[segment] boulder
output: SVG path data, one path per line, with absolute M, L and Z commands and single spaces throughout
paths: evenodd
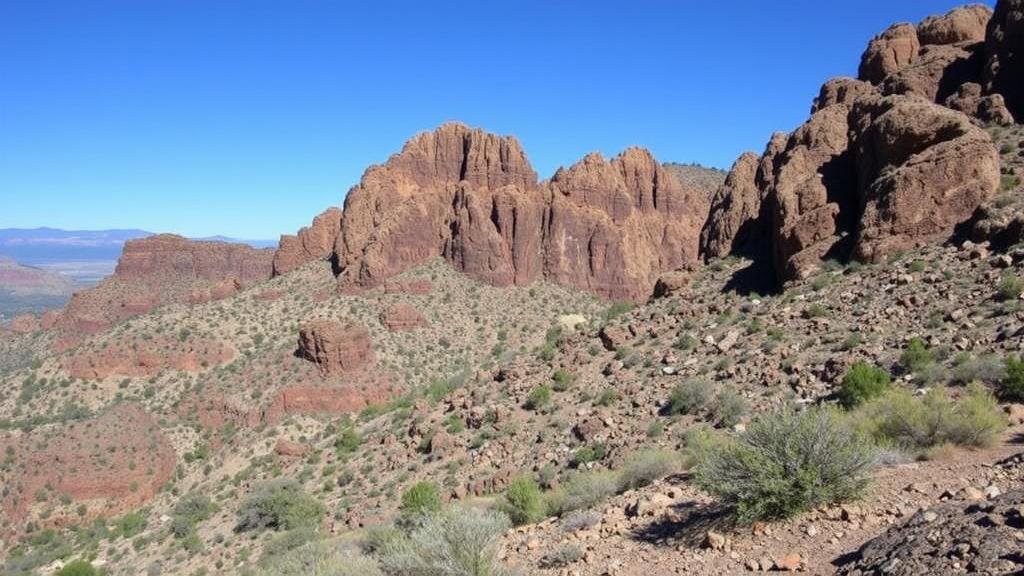
M 316 364 L 322 375 L 329 376 L 360 371 L 374 363 L 374 357 L 368 330 L 349 321 L 319 319 L 308 322 L 299 330 L 298 347 L 300 355 Z
M 891 74 L 912 63 L 916 60 L 920 45 L 916 29 L 911 23 L 899 23 L 892 26 L 882 33 L 872 39 L 862 56 L 859 68 L 858 78 L 873 84 L 878 84 Z
M 965 44 L 949 45 L 931 45 L 923 47 L 914 61 L 889 75 L 882 81 L 880 87 L 883 94 L 917 95 L 934 102 L 942 102 L 958 91 L 961 85 L 968 82 L 978 82 L 981 78 L 984 59 L 983 45 L 979 43 L 969 45 Z
M 857 226 L 855 256 L 863 261 L 877 262 L 892 254 L 927 242 L 948 238 L 955 226 L 967 220 L 983 201 L 994 195 L 999 185 L 999 159 L 997 150 L 986 132 L 971 123 L 966 116 L 917 97 L 894 96 L 858 102 L 853 109 L 858 189 L 857 195 L 864 210 Z
M 985 41 L 986 60 L 983 83 L 987 93 L 1000 93 L 1005 99 L 1007 108 L 1016 119 L 1024 118 L 1024 40 L 1024 0 L 998 0 L 995 11 L 988 25 Z
M 942 15 L 930 16 L 917 25 L 917 35 L 921 45 L 931 45 L 954 44 L 964 42 L 974 43 L 985 41 L 987 25 L 992 16 L 992 9 L 982 4 L 972 4 L 955 8 Z
M 983 95 L 981 84 L 969 82 L 958 87 L 957 93 L 950 95 L 944 103 L 945 106 L 957 111 L 961 112 L 983 124 L 996 124 L 1002 126 L 1008 126 L 1014 124 L 1014 119 L 1006 107 L 1004 97 L 1000 94 Z
M 703 228 L 701 236 L 701 250 L 706 258 L 721 257 L 732 253 L 757 235 L 758 219 L 761 208 L 761 193 L 757 186 L 756 178 L 760 157 L 753 153 L 747 152 L 740 156 L 734 163 L 721 187 L 717 191 L 712 201 L 708 219 Z
M 397 304 L 390 307 L 380 314 L 380 321 L 390 332 L 414 330 L 421 327 L 426 326 L 427 322 L 425 317 L 418 310 L 407 304 Z
M 860 97 L 876 93 L 877 89 L 871 83 L 847 77 L 837 77 L 827 81 L 821 88 L 812 106 L 811 115 L 829 106 L 840 104 L 850 105 Z

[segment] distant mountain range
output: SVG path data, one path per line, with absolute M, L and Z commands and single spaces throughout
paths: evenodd
M 0 256 L 6 256 L 23 264 L 36 265 L 54 264 L 72 261 L 116 261 L 120 255 L 124 243 L 128 240 L 150 236 L 152 232 L 138 229 L 82 230 L 65 230 L 45 227 L 28 229 L 16 228 L 0 229 Z M 234 239 L 222 236 L 214 236 L 200 239 L 244 243 L 260 248 L 277 246 L 277 240 L 246 240 Z

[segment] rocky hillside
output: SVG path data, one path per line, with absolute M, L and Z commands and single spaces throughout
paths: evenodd
M 726 574 L 778 570 L 823 574 L 1020 573 L 1021 439 L 1024 429 L 1024 310 L 1024 216 L 1021 45 L 1024 2 L 1000 0 L 995 10 L 976 5 L 889 28 L 868 42 L 856 77 L 827 80 L 802 127 L 772 136 L 762 154 L 745 153 L 713 190 L 634 147 L 609 160 L 593 153 L 540 182 L 516 139 L 453 123 L 415 136 L 383 164 L 370 167 L 339 208 L 329 208 L 273 250 L 160 235 L 127 243 L 114 276 L 74 297 L 65 309 L 0 333 L 0 572 L 52 575 L 74 559 L 120 574 L 300 574 L 319 566 L 329 574 L 419 574 L 408 563 L 431 562 L 416 546 L 480 545 L 488 560 L 518 573 L 571 575 Z M 746 474 L 706 477 L 711 453 L 761 463 Z M 835 475 L 787 460 L 857 460 Z M 754 497 L 727 498 L 753 477 Z

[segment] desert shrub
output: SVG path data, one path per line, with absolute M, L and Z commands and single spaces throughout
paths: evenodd
M 613 405 L 618 400 L 619 394 L 617 390 L 613 388 L 605 388 L 595 401 L 595 405 L 606 407 Z
M 577 472 L 562 486 L 555 490 L 548 493 L 548 509 L 552 514 L 561 515 L 576 510 L 591 508 L 616 492 L 618 485 L 618 479 L 613 473 L 604 471 Z
M 570 565 L 582 559 L 584 555 L 583 551 L 578 545 L 572 544 L 567 544 L 545 555 L 540 562 L 540 566 L 545 569 L 549 569 L 562 568 Z
M 745 399 L 729 388 L 719 392 L 716 396 L 711 406 L 711 412 L 715 420 L 720 426 L 727 427 L 732 427 L 739 423 L 748 410 L 748 405 Z
M 1008 271 L 1001 276 L 997 289 L 997 298 L 1002 301 L 1014 300 L 1018 298 L 1024 290 L 1024 282 L 1012 272 Z
M 182 497 L 172 510 L 171 516 L 172 520 L 170 530 L 175 537 L 182 538 L 190 534 L 198 523 L 208 519 L 216 511 L 216 507 L 206 495 L 193 492 Z
M 557 391 L 566 391 L 571 387 L 575 379 L 575 375 L 568 371 L 559 369 L 553 373 L 552 379 L 554 383 L 554 389 Z
M 1006 426 L 1006 419 L 992 395 L 979 385 L 970 385 L 960 401 L 954 402 L 943 389 L 931 389 L 922 396 L 916 396 L 905 390 L 897 389 L 863 406 L 858 410 L 857 417 L 861 429 L 872 435 L 878 442 L 909 450 L 920 452 L 942 444 L 977 447 L 989 445 Z
M 932 364 L 935 360 L 934 353 L 927 346 L 922 339 L 915 337 L 909 341 L 907 346 L 899 358 L 899 365 L 905 372 L 910 373 L 917 372 Z
M 323 542 L 311 542 L 269 559 L 255 572 L 255 576 L 383 576 L 384 574 L 375 561 L 356 552 Z
M 335 449 L 338 454 L 345 454 L 355 452 L 362 443 L 362 437 L 353 427 L 349 426 L 340 432 L 335 440 L 334 445 Z
M 960 354 L 954 360 L 951 377 L 953 383 L 966 385 L 975 382 L 979 382 L 993 385 L 997 385 L 1006 377 L 1005 363 L 994 356 L 988 355 L 977 357 L 966 354 Z
M 241 531 L 269 528 L 287 530 L 306 527 L 317 528 L 325 512 L 325 508 L 320 501 L 304 492 L 298 482 L 292 479 L 279 479 L 265 482 L 256 488 L 241 505 L 236 530 Z
M 512 481 L 506 490 L 502 500 L 499 505 L 499 509 L 506 514 L 515 526 L 539 522 L 546 517 L 547 506 L 540 488 L 534 480 L 528 477 L 521 477 Z
M 999 385 L 999 394 L 1004 400 L 1021 402 L 1024 401 L 1024 360 L 1018 357 L 1011 356 L 1006 358 L 1005 363 L 1005 375 Z
M 592 462 L 596 462 L 604 459 L 607 454 L 606 447 L 600 443 L 592 443 L 579 448 L 574 454 L 570 464 L 574 467 L 578 467 Z
M 533 410 L 538 410 L 550 403 L 552 391 L 550 387 L 546 384 L 541 384 L 532 389 L 528 395 L 526 403 L 526 408 Z
M 261 563 L 268 563 L 277 558 L 318 539 L 316 532 L 309 528 L 297 528 L 299 529 L 290 530 L 277 534 L 267 542 L 263 549 Z
M 56 576 L 99 576 L 99 571 L 88 561 L 79 559 L 66 564 L 63 568 L 56 573 Z
M 570 532 L 592 528 L 600 523 L 604 517 L 602 513 L 594 510 L 576 510 L 569 513 L 562 517 L 560 525 L 563 531 Z
M 678 454 L 669 450 L 657 449 L 644 449 L 630 455 L 625 461 L 618 473 L 618 489 L 622 491 L 646 486 L 657 480 L 675 473 L 680 468 L 680 459 Z
M 858 359 L 849 369 L 842 379 L 837 396 L 841 405 L 849 409 L 861 404 L 866 401 L 884 394 L 890 388 L 890 377 L 887 372 L 878 367 Z
M 508 518 L 501 512 L 471 508 L 451 508 L 429 518 L 407 536 L 388 542 L 376 554 L 385 574 L 392 576 L 496 576 L 503 573 L 497 559 L 497 539 L 511 526 Z
M 674 388 L 670 395 L 667 409 L 670 414 L 695 414 L 705 407 L 708 403 L 711 397 L 711 391 L 710 387 L 706 382 L 699 380 L 688 380 L 681 383 Z
M 748 523 L 759 520 L 782 519 L 818 506 L 855 499 L 863 493 L 868 483 L 868 475 L 874 463 L 874 448 L 869 439 L 849 425 L 841 413 L 829 408 L 813 408 L 803 412 L 785 411 L 755 419 L 746 431 L 736 439 L 716 440 L 694 448 L 695 462 L 693 476 L 696 484 L 733 510 L 738 521 Z
M 436 483 L 428 481 L 420 481 L 413 485 L 402 494 L 399 510 L 405 525 L 417 524 L 424 517 L 438 513 L 442 508 L 442 502 L 439 489 Z

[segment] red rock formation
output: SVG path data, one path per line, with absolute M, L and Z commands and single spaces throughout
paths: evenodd
M 264 412 L 262 421 L 275 425 L 287 414 L 336 415 L 357 412 L 369 406 L 386 402 L 394 396 L 394 390 L 384 382 L 376 382 L 371 384 L 335 386 L 297 385 L 284 389 Z
M 632 148 L 609 162 L 594 153 L 571 167 L 557 171 L 549 184 L 552 197 L 542 241 L 544 256 L 543 276 L 547 279 L 560 284 L 582 288 L 611 299 L 643 300 L 652 294 L 654 283 L 663 272 L 684 268 L 699 261 L 700 232 L 709 210 L 709 203 L 700 192 L 685 188 L 645 150 Z
M 426 295 L 430 293 L 432 289 L 432 284 L 430 280 L 426 279 L 415 279 L 406 281 L 402 280 L 392 279 L 385 282 L 384 289 L 386 294 Z
M 15 462 L 0 477 L 5 488 L 0 499 L 4 516 L 0 530 L 7 535 L 17 535 L 27 521 L 32 520 L 44 526 L 59 526 L 114 515 L 139 508 L 153 497 L 173 474 L 176 458 L 174 450 L 152 416 L 136 404 L 121 404 L 102 415 L 86 421 L 69 425 L 55 434 L 50 430 L 31 433 L 28 437 L 4 438 L 0 442 Z M 77 510 L 79 504 L 84 504 L 86 513 L 80 517 Z M 48 516 L 40 514 L 44 509 L 54 509 Z
M 991 123 L 1003 126 L 1008 126 L 1014 124 L 1014 119 L 1006 107 L 1005 100 L 1000 93 L 983 95 L 982 87 L 978 83 L 970 82 L 961 85 L 956 93 L 948 97 L 944 103 L 945 106 L 957 111 L 961 112 L 983 124 Z
M 102 331 L 128 318 L 147 313 L 160 306 L 173 303 L 199 303 L 230 296 L 246 285 L 269 278 L 274 250 L 256 249 L 247 245 L 208 241 L 193 241 L 178 236 L 165 234 L 127 241 L 114 274 L 94 287 L 75 293 L 58 318 L 53 320 L 53 326 L 58 332 L 56 347 L 60 350 L 75 346 L 84 336 Z
M 273 272 L 275 276 L 284 274 L 314 260 L 323 260 L 331 255 L 336 241 L 341 229 L 342 210 L 332 207 L 315 217 L 310 227 L 303 228 L 295 235 L 282 235 L 273 259 Z
M 811 112 L 812 115 L 822 109 L 837 104 L 851 105 L 857 99 L 867 95 L 876 93 L 876 89 L 870 83 L 847 77 L 838 77 L 826 81 L 821 88 L 818 96 L 814 101 Z
M 365 328 L 346 321 L 319 319 L 306 323 L 300 330 L 298 344 L 300 354 L 317 365 L 322 375 L 328 376 L 359 371 L 373 364 L 374 358 L 369 334 Z
M 876 85 L 887 77 L 916 60 L 920 44 L 915 26 L 908 23 L 895 24 L 879 35 L 872 39 L 862 57 L 858 78 Z
M 961 85 L 967 82 L 977 81 L 981 75 L 984 55 L 981 44 L 960 44 L 956 45 L 929 45 L 922 48 L 914 62 L 903 67 L 881 81 L 881 90 L 883 94 L 899 94 L 920 96 L 934 102 L 942 102 L 951 95 L 956 93 Z
M 195 372 L 230 361 L 236 352 L 225 343 L 192 337 L 184 341 L 155 338 L 126 345 L 118 342 L 108 343 L 95 350 L 80 349 L 61 357 L 62 368 L 72 377 L 87 379 L 102 379 L 114 376 L 137 377 L 148 377 L 166 370 L 176 370 Z
M 347 196 L 333 255 L 343 291 L 353 286 L 372 287 L 405 270 L 438 256 L 472 277 L 496 285 L 527 284 L 541 278 L 592 291 L 608 298 L 642 299 L 648 297 L 659 274 L 697 261 L 699 236 L 709 205 L 699 192 L 685 188 L 644 150 L 631 149 L 609 162 L 594 154 L 573 166 L 559 171 L 550 183 L 540 184 L 517 141 L 457 124 L 447 124 L 432 132 L 417 135 L 384 165 L 371 167 Z M 281 260 L 296 261 L 283 254 Z
M 427 322 L 425 317 L 416 309 L 409 305 L 405 304 L 397 304 L 390 307 L 381 314 L 380 321 L 390 332 L 414 330 L 421 327 L 426 326 Z
M 7 328 L 10 331 L 17 334 L 27 334 L 38 331 L 40 328 L 40 321 L 32 314 L 23 314 L 17 316 L 12 319 Z
M 1019 119 L 1024 118 L 1024 60 L 1024 0 L 999 0 L 988 26 L 985 42 L 986 59 L 983 82 L 987 92 L 1000 94 L 1005 98 L 1007 107 L 1012 115 Z

